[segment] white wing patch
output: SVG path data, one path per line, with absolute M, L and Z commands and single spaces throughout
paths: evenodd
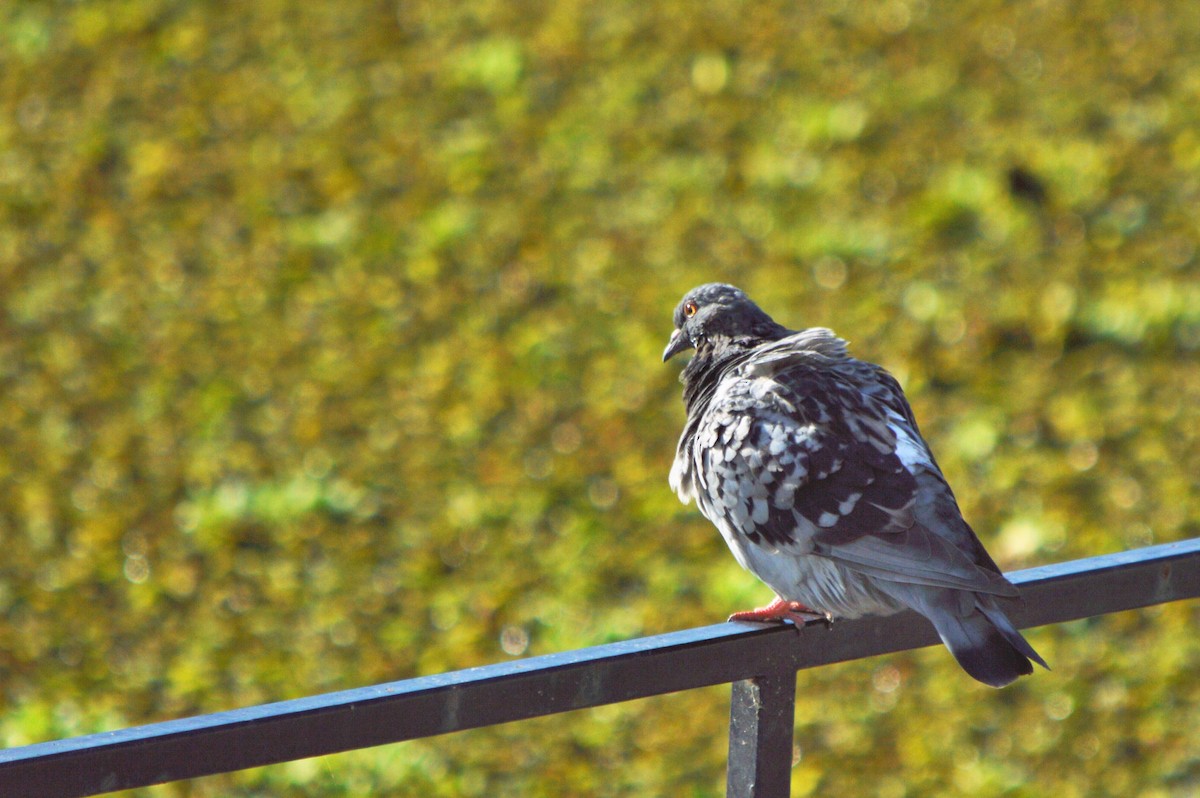
M 928 469 L 931 464 L 931 457 L 925 445 L 915 438 L 907 422 L 894 411 L 889 409 L 888 414 L 888 426 L 896 438 L 896 444 L 895 453 L 905 467 L 911 472 L 918 465 Z

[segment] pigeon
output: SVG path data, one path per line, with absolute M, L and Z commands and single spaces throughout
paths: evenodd
M 1033 671 L 1031 661 L 1049 668 L 1004 613 L 1001 602 L 1019 597 L 962 516 L 957 501 L 918 428 L 913 412 L 897 380 L 881 367 L 849 356 L 846 342 L 824 327 L 793 331 L 775 322 L 738 288 L 714 282 L 688 291 L 674 311 L 674 329 L 663 354 L 664 363 L 685 350 L 696 350 L 681 374 L 687 417 L 668 480 L 683 503 L 694 500 L 702 514 L 717 527 L 739 563 L 773 589 L 777 598 L 766 607 L 733 614 L 729 620 L 806 622 L 817 616 L 828 620 L 892 614 L 910 608 L 928 619 L 963 669 L 980 682 L 1000 688 Z

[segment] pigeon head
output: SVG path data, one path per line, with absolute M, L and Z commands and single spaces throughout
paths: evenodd
M 786 334 L 788 330 L 775 322 L 739 289 L 729 284 L 711 283 L 694 288 L 685 295 L 674 311 L 674 328 L 663 354 L 664 362 L 681 352 L 691 349 L 703 350 L 709 346 L 725 346 L 736 344 L 753 346 L 767 340 L 775 340 Z

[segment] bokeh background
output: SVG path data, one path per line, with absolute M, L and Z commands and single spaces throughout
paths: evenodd
M 1182 0 L 659 2 L 20 1 L 0 6 L 0 742 L 11 746 L 713 623 L 770 595 L 730 557 L 714 529 L 668 490 L 665 479 L 683 417 L 675 364 L 659 363 L 677 298 L 699 281 L 735 281 L 789 326 L 830 325 L 900 377 L 969 519 L 1006 569 L 1200 535 L 1200 369 L 1200 5 Z M 799 674 L 793 795 L 1184 796 L 1200 792 L 1200 645 L 1195 604 L 1180 604 L 1032 631 L 1029 638 L 1055 667 L 998 693 L 975 684 L 938 648 Z M 728 688 L 724 687 L 145 790 L 143 796 L 719 796 L 723 790 Z

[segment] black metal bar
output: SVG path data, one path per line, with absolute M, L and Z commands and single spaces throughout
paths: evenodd
M 720 624 L 647 638 L 425 677 L 0 751 L 0 796 L 34 794 L 41 796 L 85 796 L 428 736 L 753 677 L 756 663 L 788 660 L 797 631 L 761 625 Z
M 1021 589 L 1025 607 L 1013 614 L 1015 623 L 1024 628 L 1068 621 L 1200 596 L 1200 538 L 1186 540 L 1090 558 L 1036 567 L 1007 574 Z
M 894 616 L 835 623 L 830 629 L 726 623 L 563 653 L 45 743 L 0 751 L 0 795 L 83 796 L 224 772 L 472 728 L 811 667 L 929 645 L 938 642 L 930 624 L 910 612 Z M 1200 538 L 1023 571 L 1010 575 L 1025 595 L 1025 608 L 1013 616 L 1019 626 L 1034 626 L 1200 596 Z
M 795 697 L 795 671 L 785 670 L 779 672 L 733 683 L 732 692 L 727 773 L 727 798 L 788 798 L 790 793 Z

